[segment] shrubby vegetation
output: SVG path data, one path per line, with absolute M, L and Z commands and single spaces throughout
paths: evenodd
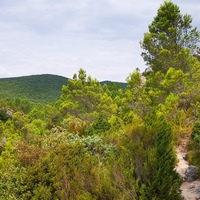
M 189 15 L 181 15 L 178 6 L 170 2 L 164 2 L 159 9 L 157 14 L 149 28 L 149 32 L 145 34 L 141 45 L 144 51 L 142 55 L 152 69 L 142 75 L 137 69 L 127 77 L 127 87 L 123 88 L 113 84 L 100 84 L 98 80 L 92 78 L 82 69 L 63 85 L 60 98 L 52 104 L 32 104 L 28 101 L 19 99 L 13 100 L 0 100 L 0 199 L 10 200 L 19 199 L 24 200 L 35 199 L 88 200 L 131 199 L 145 200 L 154 199 L 158 200 L 181 199 L 180 192 L 181 179 L 174 169 L 176 162 L 175 148 L 185 136 L 190 137 L 189 150 L 189 162 L 200 167 L 199 153 L 200 147 L 200 108 L 199 104 L 200 94 L 200 65 L 197 52 L 199 33 L 191 24 L 192 20 Z

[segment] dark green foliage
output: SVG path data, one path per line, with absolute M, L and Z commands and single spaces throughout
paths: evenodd
M 139 185 L 138 194 L 141 199 L 156 199 L 160 200 L 177 199 L 181 199 L 179 190 L 181 183 L 180 177 L 174 169 L 175 164 L 176 160 L 174 148 L 171 128 L 166 122 L 163 117 L 158 117 L 154 114 L 149 116 L 146 120 L 147 123 L 145 129 L 144 128 L 145 133 L 136 143 L 136 147 L 134 147 L 137 152 L 135 156 L 136 156 L 136 176 L 139 181 Z M 138 156 L 137 153 L 141 153 Z
M 0 120 L 4 122 L 8 120 L 10 117 L 8 114 L 6 109 L 0 109 Z
M 152 186 L 151 186 L 155 193 L 155 196 L 158 195 L 158 199 L 181 199 L 180 197 L 180 193 L 179 188 L 181 184 L 181 182 L 180 178 L 178 174 L 175 170 L 174 168 L 176 161 L 175 153 L 172 135 L 172 131 L 170 126 L 166 123 L 162 117 L 157 120 L 159 120 L 157 130 L 155 145 L 156 145 L 156 153 L 157 163 L 156 165 L 157 169 L 151 180 L 152 182 Z
M 116 92 L 117 91 L 120 89 L 124 90 L 125 88 L 126 90 L 127 84 L 128 83 L 119 82 L 107 81 L 103 81 L 101 82 L 100 82 L 102 86 L 106 85 L 110 91 Z
M 68 79 L 64 77 L 53 75 L 45 74 L 47 75 L 38 75 L 28 76 L 13 78 L 6 78 L 0 79 L 0 87 L 1 99 L 10 99 L 14 100 L 16 98 L 22 99 L 26 99 L 32 102 L 33 103 L 52 103 L 59 99 L 59 97 L 61 94 L 61 89 L 64 84 L 66 84 Z
M 90 127 L 88 132 L 89 134 L 93 134 L 104 133 L 110 129 L 111 127 L 110 123 L 102 116 L 100 115 L 94 122 L 91 127 Z

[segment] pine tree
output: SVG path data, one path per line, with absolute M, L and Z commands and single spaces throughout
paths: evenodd
M 141 185 L 140 195 L 141 199 L 145 199 L 168 200 L 170 199 L 177 200 L 181 199 L 180 194 L 180 190 L 179 190 L 181 182 L 180 177 L 174 169 L 176 159 L 175 154 L 173 147 L 173 140 L 171 128 L 166 122 L 163 117 L 150 116 L 153 118 L 148 119 L 151 125 L 147 127 L 155 129 L 155 135 L 154 146 L 156 150 L 155 153 L 156 162 L 155 163 L 154 169 L 149 177 L 146 182 Z
M 198 47 L 200 39 L 200 34 L 196 27 L 194 29 L 192 26 L 192 18 L 189 14 L 182 15 L 178 6 L 170 1 L 165 1 L 158 10 L 157 15 L 149 26 L 149 32 L 144 34 L 144 38 L 141 44 L 143 50 L 142 56 L 145 62 L 155 71 L 160 71 L 165 72 L 171 67 L 178 69 L 182 69 L 184 73 L 188 70 L 187 59 L 188 55 L 192 54 L 193 55 L 197 54 Z

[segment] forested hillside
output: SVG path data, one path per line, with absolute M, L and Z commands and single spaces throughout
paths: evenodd
M 180 188 L 182 180 L 175 168 L 177 162 L 176 147 L 186 135 L 189 139 L 188 144 L 188 159 L 191 164 L 200 167 L 200 65 L 198 52 L 199 48 L 200 32 L 192 26 L 192 16 L 181 14 L 178 6 L 171 2 L 164 2 L 160 7 L 141 43 L 143 59 L 151 69 L 141 74 L 139 70 L 133 71 L 127 78 L 127 88 L 122 88 L 117 84 L 103 85 L 97 80 L 88 75 L 84 69 L 80 69 L 77 73 L 62 86 L 61 94 L 56 102 L 49 104 L 32 104 L 21 99 L 13 100 L 5 99 L 0 101 L 0 199 L 5 200 L 17 199 L 26 200 L 46 199 L 53 200 L 145 200 L 182 200 Z
M 67 84 L 68 78 L 67 78 L 60 76 L 47 74 L 44 74 L 40 75 L 36 75 L 19 77 L 9 78 L 1 78 L 0 81 L 0 99 L 8 99 L 12 100 L 21 99 L 26 100 L 33 104 L 40 103 L 45 104 L 49 103 L 53 103 L 58 100 L 60 96 L 62 91 L 61 90 L 63 85 Z M 116 82 L 108 81 L 104 81 L 100 83 L 103 84 L 101 85 L 107 84 L 108 87 L 112 87 L 116 89 L 120 88 L 125 89 L 127 84 L 125 83 Z
M 62 85 L 66 84 L 68 79 L 64 77 L 60 76 L 53 75 L 47 74 L 43 74 L 45 75 L 36 75 L 20 77 L 10 78 L 4 78 L 0 79 L 0 89 L 1 99 L 17 99 L 17 98 L 29 100 L 30 102 L 37 103 L 52 103 L 59 99 L 60 94 L 61 96 L 61 91 Z

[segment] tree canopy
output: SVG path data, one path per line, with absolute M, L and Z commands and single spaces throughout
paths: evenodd
M 176 148 L 181 142 L 183 138 L 189 138 L 188 147 L 188 161 L 200 168 L 200 63 L 195 55 L 199 40 L 199 33 L 191 24 L 192 20 L 191 16 L 181 14 L 178 6 L 170 2 L 164 2 L 158 10 L 157 15 L 149 26 L 149 33 L 145 33 L 142 43 L 143 57 L 153 70 L 142 75 L 138 69 L 134 70 L 127 78 L 127 87 L 125 88 L 115 83 L 102 85 L 98 80 L 88 75 L 82 68 L 60 88 L 60 97 L 50 104 L 44 103 L 31 104 L 28 100 L 19 99 L 0 99 L 0 199 L 13 200 L 19 199 L 24 200 L 45 199 L 54 200 L 146 200 L 153 199 L 160 200 L 181 200 L 180 188 L 182 180 L 175 170 L 175 166 L 177 162 Z
M 158 10 L 157 15 L 149 26 L 149 32 L 144 34 L 144 38 L 141 42 L 141 46 L 144 50 L 142 56 L 147 65 L 151 67 L 155 71 L 160 71 L 165 72 L 171 67 L 177 69 L 181 69 L 185 72 L 188 71 L 189 66 L 188 66 L 187 62 L 184 58 L 184 56 L 193 55 L 197 54 L 197 52 L 199 45 L 200 38 L 200 34 L 196 27 L 192 28 L 192 18 L 189 14 L 182 15 L 178 6 L 170 1 L 165 1 Z M 183 59 L 182 64 L 177 61 L 181 59 Z

